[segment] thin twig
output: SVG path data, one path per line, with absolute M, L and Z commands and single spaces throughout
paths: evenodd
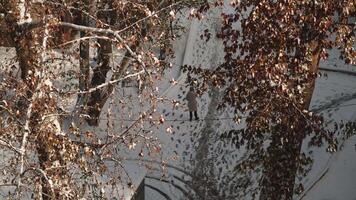
M 24 125 L 18 118 L 15 113 L 14 114 L 11 110 L 4 106 L 0 105 L 0 108 L 4 109 L 5 111 L 13 117 L 13 119 L 15 119 L 18 123 L 19 124 L 22 126 L 24 126 Z
M 0 145 L 2 145 L 12 150 L 21 155 L 21 151 L 8 142 L 1 139 L 0 140 Z
M 119 79 L 109 81 L 99 85 L 86 91 L 79 91 L 78 94 L 85 94 L 94 92 L 103 88 L 109 85 L 112 85 L 123 80 L 137 76 L 145 72 L 146 71 L 142 70 L 136 73 L 132 74 L 131 74 Z
M 43 177 L 46 181 L 49 186 L 49 187 L 51 191 L 51 195 L 45 194 L 47 196 L 51 197 L 51 199 L 54 199 L 54 195 L 55 195 L 53 184 L 52 182 L 48 177 L 45 171 L 39 168 L 34 168 L 32 167 L 27 169 L 21 174 L 20 178 L 24 176 L 27 172 L 32 171 L 34 171 L 42 175 Z

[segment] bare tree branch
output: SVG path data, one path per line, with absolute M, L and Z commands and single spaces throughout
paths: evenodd
M 131 48 L 121 36 L 119 33 L 119 31 L 115 31 L 111 29 L 96 28 L 84 26 L 66 22 L 59 22 L 58 25 L 67 27 L 80 31 L 84 31 L 98 33 L 110 35 L 113 35 L 117 40 L 123 44 L 125 48 L 130 54 L 130 55 L 138 61 L 143 69 L 144 69 L 146 74 L 150 75 L 147 70 L 146 65 L 142 60 Z
M 20 159 L 20 174 L 23 174 L 24 172 L 24 158 L 26 150 L 27 138 L 29 135 L 31 131 L 30 129 L 31 115 L 32 115 L 33 103 L 34 101 L 37 97 L 34 93 L 31 98 L 31 100 L 26 113 L 26 118 L 24 128 L 24 132 L 21 144 L 20 151 L 21 152 Z M 22 185 L 21 184 L 21 176 L 18 181 L 18 186 Z M 35 90 L 36 92 L 39 88 L 39 84 L 38 84 Z
M 125 77 L 114 80 L 112 80 L 97 86 L 93 88 L 91 88 L 87 91 L 81 91 L 77 93 L 81 94 L 91 93 L 93 92 L 101 89 L 109 85 L 112 85 L 123 80 L 137 76 L 145 72 L 144 70 L 140 70 L 142 71 L 125 76 Z
M 44 194 L 50 197 L 52 198 L 50 199 L 55 199 L 54 193 L 55 195 L 55 193 L 53 185 L 53 182 L 50 180 L 45 171 L 39 168 L 35 168 L 31 167 L 32 168 L 28 168 L 19 176 L 22 177 L 26 174 L 26 173 L 30 171 L 34 171 L 40 174 L 44 178 L 48 185 L 51 191 L 51 194 Z
M 4 146 L 12 150 L 18 154 L 22 155 L 21 154 L 21 151 L 8 142 L 4 140 L 0 139 L 0 145 Z
M 24 125 L 18 118 L 15 113 L 14 113 L 9 109 L 6 107 L 2 105 L 0 105 L 0 109 L 1 108 L 4 110 L 14 118 L 12 119 L 15 119 L 21 126 L 25 126 Z

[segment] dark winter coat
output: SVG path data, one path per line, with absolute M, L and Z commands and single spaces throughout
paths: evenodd
M 187 94 L 186 99 L 188 102 L 188 108 L 190 112 L 197 111 L 197 103 L 196 99 L 197 95 L 194 91 L 189 91 Z

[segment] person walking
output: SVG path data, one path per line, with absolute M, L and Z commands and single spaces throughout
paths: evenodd
M 195 120 L 199 120 L 199 118 L 197 112 L 197 102 L 196 100 L 197 96 L 196 92 L 195 92 L 193 87 L 190 87 L 190 89 L 186 96 L 186 100 L 188 101 L 188 108 L 190 117 L 190 121 L 192 121 L 193 116 L 193 112 L 194 112 Z

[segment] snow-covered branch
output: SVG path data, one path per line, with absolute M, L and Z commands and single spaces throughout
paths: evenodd
M 110 85 L 112 85 L 123 80 L 137 76 L 144 73 L 146 71 L 143 70 L 139 71 L 139 72 L 128 75 L 122 78 L 117 79 L 106 82 L 93 88 L 91 88 L 87 91 L 83 91 L 77 92 L 80 94 L 91 93 L 101 89 Z

